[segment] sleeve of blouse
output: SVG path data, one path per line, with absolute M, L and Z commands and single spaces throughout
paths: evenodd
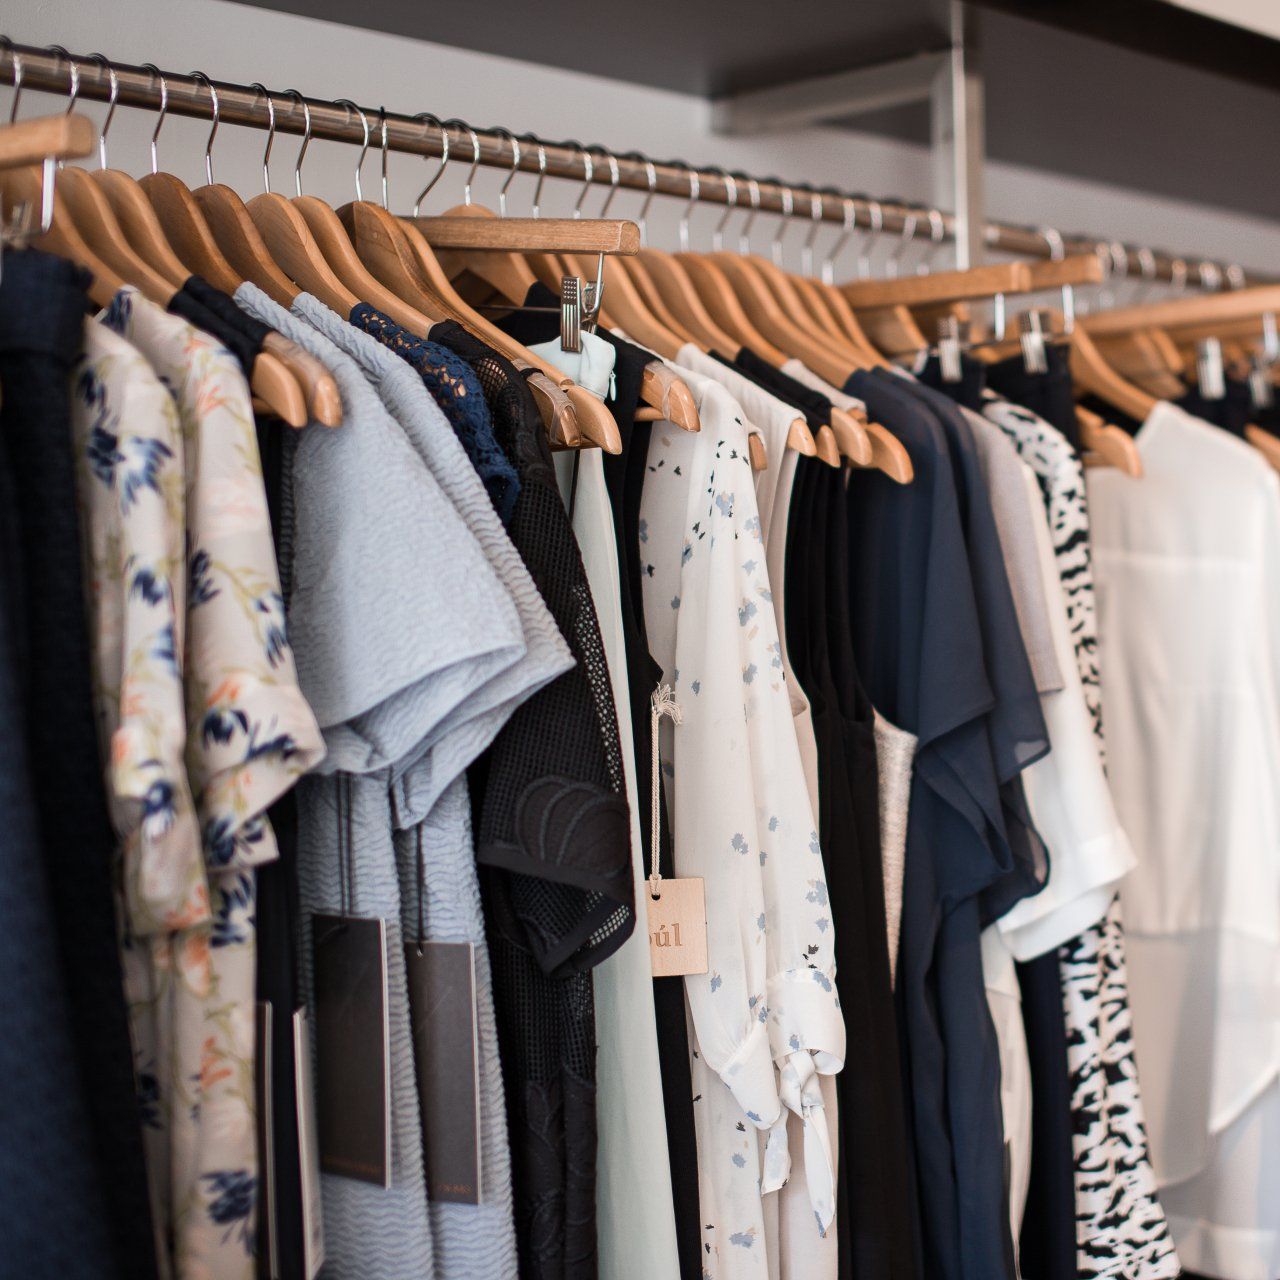
M 1051 746 L 1050 752 L 1022 774 L 1032 818 L 1050 853 L 1049 878 L 1042 891 L 1017 903 L 999 922 L 1000 931 L 1016 960 L 1030 960 L 1071 939 L 1103 917 L 1123 876 L 1135 865 L 1135 854 L 1117 816 L 1096 744 L 1068 628 L 1065 600 L 1037 482 L 1028 471 L 1025 480 L 1057 664 L 1063 675 L 1063 688 L 1041 698 Z

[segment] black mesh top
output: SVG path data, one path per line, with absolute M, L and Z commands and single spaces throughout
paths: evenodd
M 521 485 L 508 530 L 577 663 L 519 707 L 470 774 L 477 848 L 493 972 L 495 1005 L 508 1109 L 520 1275 L 531 1280 L 593 1280 L 596 1275 L 595 1182 L 595 1039 L 591 968 L 629 937 L 634 921 L 629 819 L 610 679 L 585 570 L 558 488 L 544 431 L 531 392 L 515 367 L 455 324 L 448 323 L 434 327 L 430 337 L 468 360 L 480 378 L 498 440 L 514 465 Z

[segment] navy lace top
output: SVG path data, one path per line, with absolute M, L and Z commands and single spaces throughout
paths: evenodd
M 426 386 L 444 412 L 481 479 L 504 525 L 509 524 L 521 486 L 515 469 L 498 442 L 479 378 L 467 362 L 444 346 L 413 334 L 367 303 L 360 303 L 353 309 L 349 321 L 399 355 L 421 375 Z

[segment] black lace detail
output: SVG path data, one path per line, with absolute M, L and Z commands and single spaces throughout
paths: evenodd
M 519 491 L 519 480 L 515 470 L 494 435 L 489 406 L 478 377 L 466 361 L 446 347 L 413 334 L 368 304 L 361 303 L 351 312 L 351 321 L 414 367 L 445 414 L 468 455 L 504 525 L 509 523 Z

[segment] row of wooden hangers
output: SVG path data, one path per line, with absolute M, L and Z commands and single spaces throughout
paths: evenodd
M 747 252 L 747 233 L 759 207 L 759 183 L 721 173 L 728 196 L 709 254 L 689 251 L 689 218 L 699 196 L 699 172 L 689 169 L 690 194 L 680 225 L 681 252 L 636 247 L 633 224 L 603 218 L 618 186 L 617 158 L 596 148 L 611 164 L 612 186 L 600 219 L 578 219 L 593 176 L 593 152 L 581 147 L 585 182 L 572 220 L 536 218 L 546 154 L 542 149 L 534 219 L 506 218 L 471 201 L 471 186 L 481 154 L 476 133 L 463 205 L 438 218 L 419 217 L 422 202 L 448 165 L 449 128 L 462 123 L 421 117 L 441 131 L 441 165 L 419 196 L 412 218 L 396 218 L 386 209 L 386 130 L 382 125 L 383 205 L 363 199 L 360 175 L 371 137 L 368 118 L 353 102 L 338 103 L 359 116 L 365 134 L 355 173 L 356 199 L 338 210 L 302 192 L 301 169 L 311 134 L 309 106 L 294 90 L 306 118 L 291 200 L 270 190 L 269 160 L 275 129 L 275 100 L 260 84 L 270 118 L 263 168 L 265 192 L 247 201 L 213 180 L 212 145 L 218 126 L 218 92 L 209 80 L 212 126 L 205 152 L 206 185 L 195 190 L 158 169 L 156 150 L 168 93 L 159 70 L 160 110 L 151 145 L 152 172 L 140 181 L 107 166 L 106 139 L 118 90 L 114 70 L 96 54 L 111 85 L 108 112 L 97 141 L 100 165 L 96 171 L 61 170 L 41 243 L 89 269 L 94 299 L 103 305 L 127 281 L 162 305 L 195 273 L 229 294 L 248 279 L 285 307 L 304 289 L 344 316 L 366 301 L 417 335 L 450 318 L 533 373 L 530 383 L 553 442 L 619 449 L 617 426 L 602 402 L 502 332 L 480 312 L 494 306 L 519 307 L 537 280 L 558 291 L 565 277 L 597 278 L 601 320 L 672 361 L 687 344 L 729 356 L 744 345 L 777 367 L 792 357 L 838 388 L 857 370 L 876 368 L 930 346 L 920 326 L 963 317 L 969 301 L 1099 282 L 1103 267 L 1095 254 L 1050 259 L 832 285 L 831 264 L 853 229 L 854 202 L 847 198 L 844 235 L 828 254 L 821 277 L 784 271 L 777 260 Z M 1145 418 L 1156 398 L 1099 349 L 1131 325 L 1146 335 L 1168 325 L 1236 324 L 1260 314 L 1243 291 L 1160 304 L 1180 308 L 1174 317 L 1145 307 L 1104 314 L 1064 329 L 1077 388 L 1134 417 Z M 255 363 L 251 381 L 256 397 L 287 421 L 336 423 L 342 410 L 328 372 L 297 346 L 274 334 Z M 829 463 L 876 467 L 902 484 L 913 478 L 908 452 L 889 430 L 860 413 L 835 409 L 829 426 L 812 433 L 800 417 L 792 425 L 787 445 Z M 657 361 L 646 371 L 643 414 L 697 430 L 697 412 L 687 386 Z M 40 206 L 45 186 L 30 135 L 0 173 L 6 203 Z M 1085 446 L 1100 460 L 1140 475 L 1137 450 L 1128 434 L 1086 414 L 1081 426 Z M 722 250 L 723 228 L 738 204 L 739 180 L 752 199 L 737 254 Z M 93 127 L 86 120 L 74 126 L 80 156 L 91 150 Z M 69 122 L 78 91 L 77 64 L 62 50 L 69 67 Z M 520 164 L 519 140 L 511 137 L 512 165 L 499 204 Z M 931 242 L 940 239 L 941 215 L 930 211 Z M 641 221 L 657 186 L 655 168 L 647 161 L 651 182 Z M 804 248 L 809 261 L 819 210 L 815 195 L 813 228 Z M 17 55 L 12 120 L 22 85 Z M 765 462 L 753 437 L 755 463 Z

